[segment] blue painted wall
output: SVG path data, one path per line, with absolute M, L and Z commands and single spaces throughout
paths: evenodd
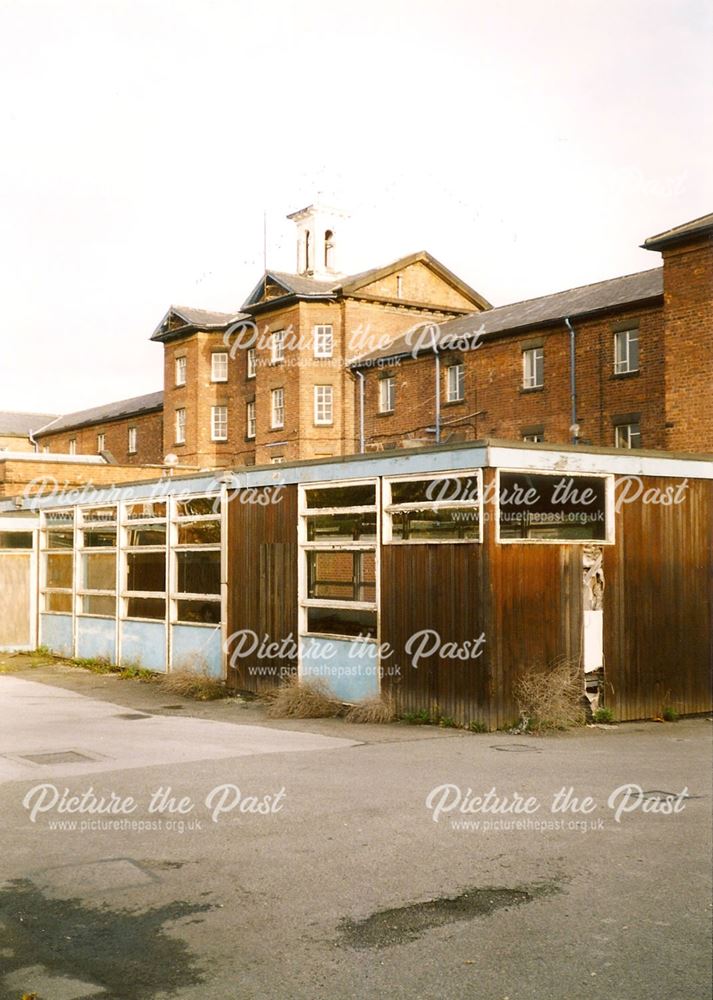
M 211 677 L 223 678 L 221 632 L 220 627 L 212 627 L 178 624 L 172 626 L 171 638 L 172 642 L 171 670 L 189 670 L 201 673 L 206 670 Z
M 162 622 L 132 621 L 125 621 L 120 624 L 121 632 L 121 664 L 134 663 L 145 668 L 161 672 L 166 672 L 166 625 Z
M 40 617 L 40 644 L 47 647 L 57 654 L 69 657 L 73 655 L 73 631 L 72 616 L 68 614 L 50 614 L 42 613 Z
M 99 618 L 84 616 L 77 616 L 77 657 L 84 658 L 108 658 L 113 664 L 116 660 L 116 622 L 114 618 Z
M 302 678 L 313 677 L 320 677 L 326 680 L 336 697 L 348 702 L 352 702 L 377 695 L 379 691 L 377 643 L 329 637 L 324 638 L 311 636 L 301 638 L 301 650 Z

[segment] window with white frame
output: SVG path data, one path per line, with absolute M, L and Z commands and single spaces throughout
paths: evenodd
M 610 500 L 613 483 L 613 476 L 564 473 L 534 473 L 530 471 L 497 470 L 497 536 L 499 542 L 608 542 L 614 540 L 610 535 Z
M 182 386 L 186 384 L 187 359 L 184 355 L 175 357 L 175 386 Z
M 271 336 L 271 360 L 273 364 L 284 362 L 285 340 L 285 330 L 281 329 L 273 332 Z
M 246 352 L 246 377 L 249 379 L 255 378 L 257 370 L 257 353 L 255 348 L 248 348 Z
M 541 347 L 536 347 L 523 350 L 522 354 L 523 366 L 523 388 L 530 389 L 543 387 L 544 383 L 544 349 Z
M 175 501 L 173 508 L 171 531 L 171 560 L 170 579 L 171 621 L 176 623 L 218 625 L 221 620 L 221 500 L 219 496 L 204 496 Z
M 251 401 L 246 404 L 246 437 L 251 439 L 256 437 L 256 401 Z
M 316 426 L 331 425 L 333 422 L 333 387 L 330 385 L 314 385 L 314 422 Z
M 128 454 L 136 454 L 137 450 L 137 427 L 128 427 Z
M 226 405 L 217 405 L 211 407 L 211 440 L 216 442 L 227 440 L 228 434 L 228 409 Z
M 271 391 L 271 427 L 274 429 L 282 428 L 284 425 L 285 411 L 285 403 L 284 388 L 276 388 Z
M 639 331 L 635 328 L 614 333 L 614 374 L 624 374 L 639 371 Z
M 228 379 L 228 352 L 213 352 L 211 355 L 211 382 L 226 382 Z
M 332 325 L 324 324 L 319 324 L 314 326 L 313 334 L 314 338 L 314 357 L 319 358 L 331 358 L 333 353 L 333 329 Z
M 54 510 L 41 513 L 41 607 L 44 612 L 72 614 L 73 610 L 74 578 L 74 510 Z
M 68 452 L 71 455 L 76 455 L 77 451 L 77 442 L 76 438 L 69 439 Z
M 632 449 L 641 447 L 641 431 L 639 421 L 630 421 L 632 422 L 620 423 L 615 426 L 615 447 L 622 448 Z
M 406 476 L 383 479 L 384 544 L 423 543 L 469 543 L 481 541 L 482 503 L 481 492 L 481 473 L 477 470 L 469 473 L 445 472 L 436 476 Z
M 276 455 L 271 457 L 270 464 L 284 464 L 285 460 L 284 456 L 280 455 Z
M 379 379 L 379 412 L 382 413 L 392 412 L 395 407 L 395 378 L 391 376 Z
M 177 408 L 175 412 L 175 444 L 184 444 L 186 439 L 186 408 Z
M 378 589 L 377 572 L 377 554 L 379 533 L 377 485 L 373 480 L 330 485 L 300 487 L 300 536 L 302 568 L 300 575 L 301 633 L 373 639 L 377 633 Z
M 462 401 L 465 397 L 465 368 L 463 363 L 450 364 L 447 368 L 447 402 L 455 402 Z
M 121 587 L 122 617 L 131 619 L 166 620 L 167 518 L 167 503 L 163 501 L 142 501 L 124 505 L 122 516 Z
M 78 609 L 80 614 L 115 618 L 117 608 L 117 558 L 118 546 L 117 507 L 81 508 L 78 513 L 77 556 L 79 562 L 77 587 Z
M 523 442 L 536 443 L 541 443 L 545 440 L 544 436 L 544 432 L 540 431 L 531 432 L 523 433 L 522 438 Z
M 104 433 L 99 433 L 97 436 L 97 452 L 100 453 L 106 450 L 106 438 Z

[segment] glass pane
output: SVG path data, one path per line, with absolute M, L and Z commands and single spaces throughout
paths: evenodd
M 114 591 L 116 586 L 116 555 L 112 553 L 94 553 L 82 555 L 82 562 L 81 585 L 82 589 Z
M 476 476 L 452 477 L 446 476 L 437 478 L 414 481 L 391 481 L 392 504 L 413 503 L 420 503 L 457 502 L 461 503 L 474 502 L 478 500 L 478 480 Z
M 328 551 L 328 552 L 314 551 L 308 553 L 308 597 L 320 599 L 351 600 L 367 602 L 375 601 L 375 552 Z
M 130 591 L 165 592 L 165 552 L 150 552 L 127 553 L 127 565 L 128 569 L 126 589 Z
M 178 621 L 185 623 L 201 623 L 220 624 L 220 602 L 194 601 L 177 601 L 177 607 Z
M 45 513 L 45 523 L 47 527 L 72 526 L 74 521 L 73 511 L 49 511 Z
M 92 523 L 116 522 L 116 507 L 109 507 L 107 508 L 96 508 L 82 511 L 82 518 L 85 524 Z
M 376 512 L 370 512 L 362 514 L 315 515 L 307 517 L 307 536 L 309 541 L 367 541 L 376 539 Z
M 212 497 L 201 497 L 177 502 L 176 511 L 178 516 L 200 516 L 215 515 L 220 513 L 220 496 Z
M 221 559 L 220 552 L 214 551 L 198 551 L 177 552 L 177 592 L 182 593 L 205 594 L 220 594 L 220 567 Z
M 46 544 L 48 549 L 73 549 L 73 530 L 48 530 L 46 537 Z
M 327 507 L 339 507 L 372 506 L 376 504 L 375 484 L 364 484 L 336 487 L 325 487 L 306 490 L 307 507 L 311 509 Z
M 179 544 L 220 544 L 221 538 L 221 526 L 220 521 L 197 521 L 191 522 L 179 523 L 178 530 L 178 540 Z
M 116 613 L 116 598 L 109 596 L 100 596 L 93 595 L 89 596 L 83 596 L 81 599 L 82 612 L 86 614 L 100 615 L 111 617 L 115 617 Z
M 0 532 L 0 549 L 32 549 L 33 545 L 33 535 L 31 531 L 29 532 Z
M 117 533 L 115 528 L 92 528 L 90 529 L 85 529 L 83 533 L 83 543 L 84 547 L 115 547 L 116 543 Z
M 164 546 L 166 543 L 166 524 L 157 524 L 138 527 L 129 527 L 127 530 L 127 547 L 140 546 Z
M 63 612 L 72 613 L 72 595 L 64 593 L 54 593 L 50 592 L 45 594 L 45 610 L 55 612 Z
M 136 618 L 165 619 L 165 600 L 154 598 L 129 598 L 128 603 L 127 618 Z
M 129 521 L 141 519 L 156 519 L 165 518 L 166 514 L 166 502 L 145 501 L 128 505 L 125 509 L 125 519 Z
M 500 504 L 499 521 L 501 537 L 528 539 L 606 540 L 605 502 L 606 480 L 597 477 L 556 475 L 536 475 L 500 472 Z
M 308 631 L 333 635 L 364 637 L 376 637 L 376 612 L 357 609 L 353 610 L 345 609 L 309 608 L 307 615 L 308 620 L 307 627 Z
M 73 558 L 73 553 L 48 553 L 46 557 L 47 562 L 46 585 L 49 588 L 72 588 Z
M 435 509 L 431 508 L 396 512 L 392 516 L 392 536 L 394 540 L 430 540 L 437 541 L 479 539 L 479 509 L 475 507 L 464 508 Z

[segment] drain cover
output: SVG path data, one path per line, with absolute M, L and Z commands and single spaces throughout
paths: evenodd
M 137 720 L 151 718 L 151 715 L 138 713 L 125 713 L 116 715 L 115 717 L 127 720 Z
M 27 760 L 33 763 L 44 765 L 67 763 L 76 763 L 93 762 L 95 758 L 77 751 L 71 750 L 63 751 L 17 755 L 23 760 Z

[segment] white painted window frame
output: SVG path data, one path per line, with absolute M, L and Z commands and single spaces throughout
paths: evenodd
M 285 415 L 285 391 L 284 387 L 276 387 L 271 390 L 270 402 L 271 408 L 271 429 L 280 429 L 284 427 Z M 281 394 L 280 399 L 281 401 L 279 405 L 276 403 L 277 393 Z
M 314 426 L 332 426 L 334 422 L 334 387 L 330 384 L 316 384 L 313 388 L 314 414 Z
M 395 376 L 388 376 L 379 380 L 379 413 L 390 413 L 394 412 L 395 406 Z
M 227 352 L 214 352 L 211 353 L 211 383 L 224 383 L 228 381 L 228 370 L 229 356 Z
M 285 340 L 286 330 L 283 328 L 272 332 L 270 341 L 271 351 L 271 364 L 279 364 L 284 362 L 285 354 Z
M 176 387 L 186 386 L 187 378 L 187 355 L 177 355 L 174 360 L 174 383 Z
M 382 505 L 383 517 L 382 539 L 384 545 L 465 545 L 483 544 L 483 483 L 482 468 L 473 470 L 447 470 L 437 473 L 425 473 L 383 477 L 382 484 Z M 476 538 L 462 539 L 399 539 L 393 537 L 393 524 L 392 517 L 394 513 L 421 510 L 425 508 L 436 510 L 478 510 L 478 534 Z M 478 500 L 443 501 L 400 503 L 396 504 L 392 503 L 392 483 L 438 481 L 445 479 L 477 479 Z
M 461 362 L 447 365 L 446 372 L 447 374 L 446 397 L 447 402 L 462 402 L 465 398 L 465 365 Z
M 522 353 L 523 376 L 522 385 L 524 389 L 532 389 L 544 387 L 544 347 L 525 348 Z M 538 382 L 538 366 L 541 370 L 541 377 Z
M 180 407 L 175 409 L 175 424 L 174 431 L 176 444 L 185 444 L 186 440 L 186 434 L 187 412 L 185 407 Z
M 638 327 L 614 332 L 614 374 L 628 374 L 640 371 L 640 361 L 639 350 L 640 344 L 639 331 Z M 636 342 L 637 364 L 633 367 L 631 359 L 631 348 L 632 342 Z M 620 344 L 624 349 L 620 352 Z
M 333 357 L 333 328 L 332 324 L 315 324 L 313 328 L 313 352 L 315 358 L 328 359 Z
M 224 404 L 211 405 L 211 442 L 224 442 L 228 440 L 228 406 Z

